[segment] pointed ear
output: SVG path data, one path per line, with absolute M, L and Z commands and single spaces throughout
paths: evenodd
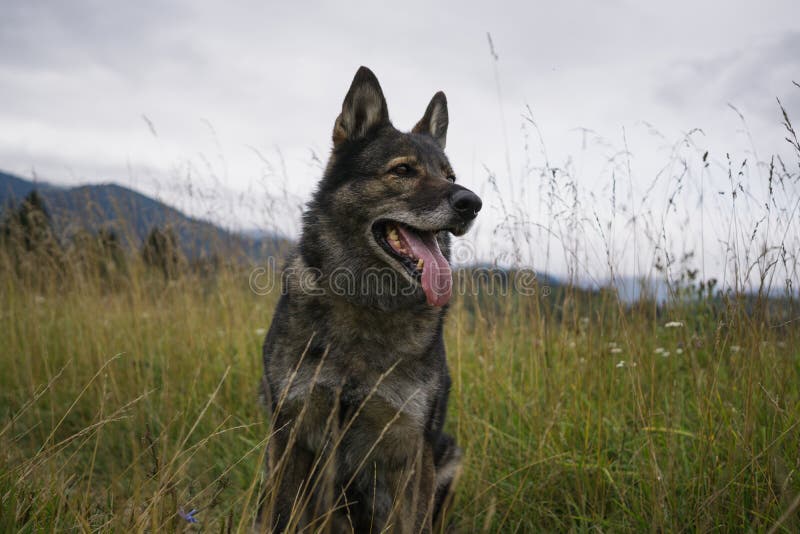
M 412 130 L 413 133 L 421 133 L 430 135 L 438 142 L 443 150 L 446 144 L 446 136 L 449 122 L 449 118 L 446 98 L 444 93 L 440 91 L 434 95 L 427 108 L 423 117 Z
M 371 70 L 362 66 L 356 73 L 349 90 L 344 100 L 341 113 L 336 120 L 333 132 L 334 147 L 346 140 L 355 140 L 365 137 L 369 131 L 377 126 L 389 123 L 388 111 L 385 99 L 377 78 Z

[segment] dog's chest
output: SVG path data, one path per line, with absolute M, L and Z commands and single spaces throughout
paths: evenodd
M 410 429 L 423 430 L 434 400 L 438 394 L 439 375 L 436 370 L 431 369 L 424 373 L 411 372 L 408 365 L 401 361 L 383 372 L 336 357 L 319 361 L 310 360 L 302 362 L 293 374 L 284 376 L 276 381 L 280 390 L 287 392 L 285 401 L 302 403 L 318 394 L 330 399 L 331 407 L 338 403 L 343 413 L 352 415 L 357 412 L 374 421 L 377 427 L 399 420 Z
M 423 427 L 430 412 L 432 401 L 436 398 L 439 379 L 441 353 L 436 350 L 434 341 L 438 333 L 438 316 L 412 314 L 407 312 L 387 314 L 354 311 L 343 306 L 327 308 L 323 316 L 317 316 L 311 341 L 306 330 L 301 336 L 296 322 L 291 329 L 295 340 L 286 347 L 288 360 L 281 367 L 278 382 L 290 389 L 289 398 L 305 398 L 316 387 L 323 387 L 330 391 L 339 391 L 344 402 L 350 406 L 368 408 L 367 413 L 386 415 L 387 419 L 400 417 L 413 427 Z M 296 358 L 303 352 L 307 353 L 290 385 L 288 381 L 292 373 L 288 372 L 297 362 Z
M 327 336 L 333 348 L 352 355 L 362 355 L 370 360 L 373 365 L 380 366 L 383 359 L 389 366 L 399 359 L 425 359 L 439 330 L 439 312 L 434 310 L 382 312 L 358 309 L 344 305 L 332 307 L 325 319 Z
M 387 410 L 379 409 L 375 413 L 400 414 L 413 426 L 423 426 L 428 414 L 438 380 L 438 366 L 431 345 L 437 331 L 428 318 L 400 316 L 387 323 L 381 317 L 360 318 L 361 328 L 345 327 L 353 324 L 352 318 L 334 314 L 339 320 L 332 321 L 334 327 L 328 347 L 331 366 L 337 370 L 332 374 L 346 377 L 343 394 L 357 404 L 364 398 L 372 406 L 385 406 Z

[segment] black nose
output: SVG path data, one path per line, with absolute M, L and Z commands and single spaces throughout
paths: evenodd
M 482 207 L 482 200 L 474 193 L 466 189 L 459 189 L 450 195 L 450 203 L 452 208 L 463 218 L 468 221 L 474 219 Z

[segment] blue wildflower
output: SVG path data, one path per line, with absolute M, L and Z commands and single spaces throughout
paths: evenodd
M 178 512 L 181 517 L 188 522 L 194 524 L 198 523 L 198 519 L 193 516 L 197 513 L 197 509 L 193 509 L 187 513 L 181 508 L 179 508 Z

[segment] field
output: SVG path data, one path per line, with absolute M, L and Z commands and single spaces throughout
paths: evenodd
M 796 532 L 800 529 L 800 327 L 796 292 L 738 291 L 736 282 L 719 292 L 688 270 L 671 287 L 671 298 L 662 304 L 648 298 L 627 305 L 612 291 L 540 284 L 532 295 L 456 295 L 445 329 L 453 382 L 448 427 L 465 451 L 465 463 L 458 486 L 452 521 L 464 532 L 606 531 L 611 532 L 719 531 Z M 45 235 L 33 246 L 7 243 L 0 258 L 0 531 L 247 532 L 254 519 L 270 425 L 256 395 L 261 373 L 260 347 L 278 295 L 252 292 L 249 282 L 250 269 L 232 261 L 205 271 L 166 261 L 159 270 L 145 255 L 91 257 L 71 249 L 58 257 Z M 765 247 L 745 226 L 736 236 L 735 261 L 762 263 L 761 282 L 778 270 L 786 280 L 797 280 L 796 242 L 779 240 Z M 794 220 L 794 213 L 776 206 L 797 206 L 796 171 L 786 171 L 783 197 L 773 193 L 773 169 L 769 173 L 768 223 L 779 236 Z
M 608 295 L 566 294 L 497 297 L 488 302 L 467 296 L 455 302 L 446 330 L 453 381 L 449 426 L 465 449 L 466 463 L 458 488 L 455 519 L 463 531 L 644 530 L 797 530 L 800 487 L 800 358 L 797 328 L 789 324 L 776 328 L 771 319 L 744 313 L 742 302 L 731 301 L 722 307 L 710 300 L 674 306 L 658 314 L 652 303 L 628 310 Z M 0 531 L 82 530 L 167 531 L 191 527 L 177 512 L 194 509 L 202 531 L 246 530 L 252 519 L 268 425 L 257 401 L 260 343 L 271 316 L 274 296 L 257 296 L 249 289 L 246 271 L 225 270 L 211 279 L 188 275 L 168 281 L 135 265 L 130 282 L 110 290 L 90 279 L 29 291 L 9 275 L 2 281 L 0 405 Z

